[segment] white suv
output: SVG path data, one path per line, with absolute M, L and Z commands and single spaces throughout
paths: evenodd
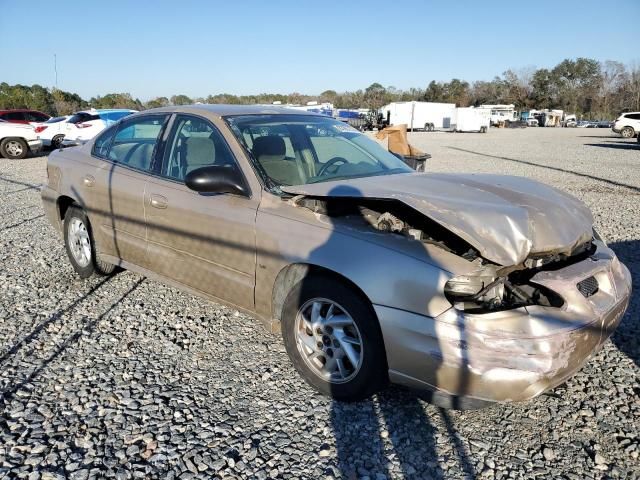
M 612 128 L 613 132 L 621 134 L 625 138 L 632 138 L 637 135 L 640 131 L 640 112 L 629 112 L 623 114 L 617 118 Z
M 9 159 L 22 159 L 30 152 L 34 154 L 38 152 L 42 149 L 42 143 L 32 126 L 23 124 L 10 123 L 0 119 L 0 156 Z
M 64 121 L 61 133 L 65 135 L 61 145 L 79 143 L 83 143 L 91 139 L 103 130 L 126 116 L 137 112 L 136 110 L 122 109 L 93 109 L 89 110 L 77 112 Z

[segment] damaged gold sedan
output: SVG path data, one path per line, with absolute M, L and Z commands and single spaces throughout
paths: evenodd
M 49 221 L 63 233 L 70 262 L 79 275 L 110 274 L 118 265 L 259 317 L 270 331 L 280 331 L 293 364 L 306 381 L 320 391 L 341 400 L 365 399 L 390 381 L 430 392 L 436 404 L 456 406 L 527 400 L 565 381 L 599 348 L 617 326 L 626 309 L 631 290 L 630 273 L 593 229 L 592 215 L 579 200 L 548 186 L 523 178 L 498 175 L 453 175 L 416 173 L 370 138 L 331 118 L 281 108 L 201 105 L 156 109 L 127 117 L 84 146 L 52 152 L 47 165 L 48 181 L 41 194 Z

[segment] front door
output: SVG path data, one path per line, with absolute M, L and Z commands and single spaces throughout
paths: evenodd
M 256 255 L 255 246 L 255 221 L 259 200 L 259 192 L 254 192 L 253 198 L 229 194 L 200 194 L 189 189 L 184 183 L 185 175 L 194 169 L 209 165 L 219 165 L 239 169 L 231 150 L 217 128 L 204 118 L 190 115 L 177 115 L 167 141 L 160 175 L 148 180 L 145 195 L 145 205 L 148 243 L 147 260 L 150 269 L 199 291 L 245 309 L 254 309 L 254 295 Z

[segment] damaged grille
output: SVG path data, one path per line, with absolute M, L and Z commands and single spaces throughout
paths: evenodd
M 576 284 L 578 289 L 585 298 L 588 298 L 598 292 L 599 287 L 598 282 L 595 277 L 591 276 Z

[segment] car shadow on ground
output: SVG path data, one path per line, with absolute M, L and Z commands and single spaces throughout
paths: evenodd
M 585 146 L 605 148 L 622 149 L 631 149 L 640 150 L 640 144 L 634 141 L 635 142 L 631 142 L 623 144 L 610 142 L 604 143 L 593 143 L 585 144 Z
M 80 339 L 84 335 L 91 334 L 99 322 L 112 311 L 144 282 L 146 278 L 142 278 L 137 281 L 102 313 L 89 321 L 80 325 L 74 332 L 69 335 L 55 348 L 53 352 L 37 363 L 25 377 L 13 379 L 11 383 L 0 392 L 0 407 L 6 406 L 16 393 L 23 387 L 31 382 L 52 362 L 65 353 L 67 349 Z M 111 277 L 107 277 L 98 283 L 66 307 L 60 309 L 38 325 L 28 334 L 16 342 L 5 352 L 0 357 L 0 368 L 6 368 L 6 363 L 21 350 L 37 339 L 50 325 L 66 314 L 73 311 L 80 303 L 94 295 L 100 288 L 108 282 Z M 26 358 L 30 358 L 34 348 L 26 354 Z
M 640 240 L 631 240 L 610 243 L 609 247 L 614 250 L 619 259 L 630 270 L 635 291 L 632 291 L 630 302 L 627 312 L 611 339 L 614 345 L 629 358 L 634 361 L 636 366 L 640 367 L 640 296 L 637 291 L 640 286 Z
M 622 138 L 621 136 L 609 135 L 581 135 L 577 137 L 580 138 L 604 138 L 609 139 Z

